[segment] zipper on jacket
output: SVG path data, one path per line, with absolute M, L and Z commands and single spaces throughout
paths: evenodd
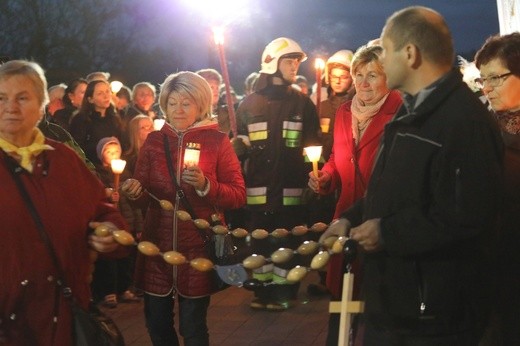
M 174 212 L 172 218 L 172 248 L 174 251 L 178 251 L 178 245 L 177 247 L 178 239 L 178 223 L 177 212 L 179 209 L 180 197 L 176 190 L 175 184 L 172 180 L 173 187 L 175 190 L 175 203 Z M 178 141 L 177 145 L 178 151 L 177 161 L 178 163 L 176 168 L 175 166 L 175 175 L 177 175 L 173 178 L 178 180 L 180 187 L 180 181 L 181 169 L 180 160 L 183 148 L 181 144 L 182 144 L 183 140 L 184 132 L 178 132 L 177 135 Z M 177 266 L 173 266 L 172 274 L 173 276 L 173 291 L 177 290 Z
M 420 319 L 426 317 L 425 314 L 427 306 L 425 300 L 426 302 L 426 289 L 425 284 L 423 278 L 422 271 L 418 261 L 415 261 L 415 266 L 417 278 L 418 295 L 419 301 L 419 317 Z

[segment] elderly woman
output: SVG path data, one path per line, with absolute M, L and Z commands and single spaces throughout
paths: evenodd
M 386 85 L 386 77 L 380 60 L 382 52 L 381 46 L 371 46 L 358 49 L 353 58 L 351 67 L 356 93 L 352 100 L 345 103 L 339 107 L 335 116 L 332 155 L 316 177 L 311 171 L 309 175 L 309 187 L 317 193 L 322 194 L 330 194 L 339 188 L 340 194 L 333 219 L 338 218 L 341 213 L 354 204 L 355 201 L 363 196 L 369 180 L 379 144 L 386 123 L 390 121 L 403 102 L 397 91 L 390 91 Z M 341 290 L 342 274 L 344 266 L 342 256 L 335 256 L 328 265 L 327 284 L 333 299 L 341 299 Z M 339 316 L 331 315 L 327 344 L 337 344 Z M 355 289 L 356 295 L 359 288 L 357 284 Z
M 507 35 L 490 37 L 476 54 L 475 61 L 477 67 L 480 71 L 481 77 L 477 80 L 493 111 L 494 116 L 501 130 L 505 146 L 505 202 L 501 219 L 497 269 L 498 279 L 498 302 L 497 306 L 502 343 L 496 344 L 520 345 L 520 276 L 520 257 L 518 249 L 520 245 L 520 111 L 520 32 Z
M 145 190 L 162 200 L 168 200 L 175 204 L 175 210 L 186 209 L 188 202 L 195 214 L 191 217 L 209 220 L 212 214 L 221 213 L 227 209 L 241 207 L 245 202 L 245 187 L 239 163 L 227 135 L 218 131 L 218 124 L 211 120 L 212 100 L 210 87 L 203 78 L 193 72 L 179 72 L 166 78 L 160 90 L 160 106 L 167 116 L 168 122 L 161 130 L 150 133 L 140 152 L 133 179 L 126 181 L 123 185 L 123 192 L 137 203 L 143 203 L 148 205 L 142 239 L 154 242 L 164 252 L 175 250 L 184 255 L 188 261 L 198 257 L 208 257 L 201 234 L 192 222 L 180 220 L 175 212 L 164 210 Z M 206 317 L 211 295 L 216 289 L 212 273 L 198 271 L 186 264 L 173 267 L 159 257 L 147 257 L 139 255 L 136 267 L 136 287 L 144 290 L 145 315 L 147 328 L 154 345 L 179 345 L 178 337 L 174 328 L 174 301 L 178 296 L 180 333 L 184 338 L 184 345 L 209 345 L 209 338 Z M 186 159 L 185 153 L 188 146 L 200 148 L 200 161 L 189 163 Z M 186 197 L 181 200 L 178 194 L 179 188 L 183 190 Z
M 88 278 L 91 273 L 90 253 L 92 249 L 104 252 L 113 251 L 117 246 L 112 237 L 102 238 L 89 234 L 89 227 L 96 227 L 100 221 L 110 222 L 111 227 L 124 227 L 124 221 L 118 212 L 107 202 L 102 184 L 87 168 L 76 153 L 63 144 L 45 138 L 36 126 L 42 117 L 48 100 L 47 85 L 43 70 L 36 63 L 24 61 L 10 61 L 0 66 L 0 180 L 2 184 L 0 223 L 2 227 L 2 250 L 0 254 L 0 344 L 15 345 L 72 345 L 72 324 L 70 300 L 63 295 L 57 279 L 63 279 L 71 289 L 74 298 L 83 308 L 87 308 L 90 298 Z M 59 271 L 56 267 L 40 233 L 42 229 L 47 234 L 64 277 L 60 278 Z M 39 217 L 31 213 L 29 207 L 32 203 Z M 24 189 L 32 202 L 21 196 Z M 42 226 L 37 226 L 38 217 Z

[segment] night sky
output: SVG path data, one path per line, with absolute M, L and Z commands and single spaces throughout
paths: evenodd
M 312 78 L 313 69 L 312 62 L 315 57 L 326 58 L 341 48 L 354 50 L 372 39 L 379 37 L 386 18 L 395 11 L 411 5 L 421 5 L 433 8 L 444 15 L 453 34 L 457 53 L 471 59 L 487 37 L 499 32 L 497 8 L 495 0 L 436 0 L 424 1 L 390 0 L 243 0 L 231 1 L 230 9 L 224 7 L 217 1 L 183 0 L 171 5 L 169 14 L 164 11 L 162 15 L 171 16 L 171 23 L 178 39 L 183 41 L 183 54 L 190 57 L 185 69 L 195 69 L 209 66 L 219 69 L 218 61 L 213 48 L 211 27 L 215 25 L 225 25 L 225 46 L 232 80 L 243 80 L 249 72 L 259 69 L 261 53 L 266 44 L 276 37 L 284 36 L 292 38 L 298 41 L 310 59 L 302 65 L 300 72 Z
M 434 0 L 422 1 L 400 0 L 116 0 L 109 1 L 91 0 L 0 0 L 0 12 L 7 3 L 14 12 L 7 17 L 0 15 L 0 56 L 35 59 L 45 67 L 50 84 L 57 84 L 99 70 L 111 72 L 114 79 L 119 79 L 130 86 L 139 81 L 149 81 L 158 86 L 168 74 L 184 70 L 194 71 L 203 68 L 214 68 L 221 70 L 216 46 L 213 40 L 212 26 L 224 26 L 224 45 L 231 82 L 238 92 L 242 92 L 244 79 L 252 72 L 259 70 L 262 51 L 269 42 L 278 37 L 284 36 L 296 40 L 310 58 L 301 65 L 300 72 L 314 82 L 314 58 L 326 59 L 340 49 L 355 50 L 362 45 L 379 36 L 386 20 L 393 12 L 411 5 L 424 5 L 432 8 L 444 15 L 453 34 L 457 53 L 471 60 L 486 38 L 499 32 L 496 0 Z M 86 11 L 81 6 L 92 6 Z

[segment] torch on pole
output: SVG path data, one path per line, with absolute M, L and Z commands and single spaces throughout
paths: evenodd
M 231 130 L 233 135 L 233 139 L 237 137 L 237 127 L 233 101 L 231 93 L 231 88 L 225 55 L 224 48 L 224 41 L 223 28 L 219 27 L 214 27 L 213 30 L 215 43 L 218 49 L 220 64 L 224 80 L 226 95 L 226 101 L 228 108 L 228 112 L 230 123 Z
M 319 117 L 320 111 L 321 98 L 322 80 L 322 74 L 324 67 L 325 64 L 323 60 L 324 59 L 318 58 L 315 60 L 316 76 L 316 83 L 317 87 L 316 92 L 316 107 L 318 115 Z

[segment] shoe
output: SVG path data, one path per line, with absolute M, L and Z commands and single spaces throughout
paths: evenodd
M 330 293 L 326 286 L 322 284 L 309 284 L 307 288 L 307 291 L 309 295 L 314 296 L 326 296 L 330 294 Z
M 261 310 L 266 310 L 266 303 L 259 299 L 255 299 L 250 303 L 250 307 L 254 309 Z
M 120 301 L 123 302 L 129 303 L 134 302 L 139 302 L 140 300 L 140 298 L 135 294 L 129 290 L 128 290 L 124 292 L 119 296 Z
M 294 305 L 288 302 L 268 302 L 270 303 L 266 304 L 266 309 L 269 311 L 273 311 L 275 312 L 280 311 L 284 311 L 288 309 Z
M 105 296 L 103 301 L 102 304 L 104 307 L 111 308 L 116 308 L 118 303 L 117 300 L 117 298 L 115 294 L 110 294 Z

